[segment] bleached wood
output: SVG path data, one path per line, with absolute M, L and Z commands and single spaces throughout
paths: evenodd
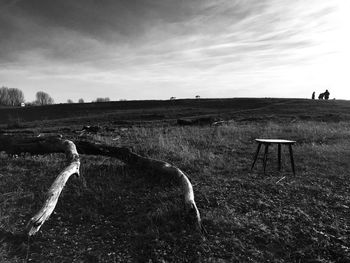
M 27 225 L 28 235 L 30 236 L 35 234 L 39 231 L 41 227 L 50 216 L 54 210 L 56 206 L 59 197 L 67 181 L 71 176 L 75 174 L 79 174 L 79 170 L 80 164 L 79 155 L 73 142 L 68 140 L 64 140 L 57 143 L 57 147 L 62 147 L 66 153 L 66 158 L 69 163 L 67 167 L 65 167 L 57 177 L 49 189 L 44 204 L 41 208 L 29 221 Z

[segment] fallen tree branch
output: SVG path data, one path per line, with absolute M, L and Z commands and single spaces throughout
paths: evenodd
M 31 218 L 27 225 L 28 232 L 29 236 L 33 235 L 38 232 L 43 223 L 47 220 L 54 210 L 61 192 L 71 175 L 78 174 L 79 176 L 79 170 L 80 164 L 79 155 L 73 142 L 66 140 L 59 140 L 56 145 L 58 149 L 60 148 L 65 151 L 67 160 L 69 164 L 61 172 L 57 177 L 49 189 L 47 194 L 47 198 L 44 204 L 40 210 Z
M 60 136 L 28 138 L 20 138 L 4 136 L 0 136 L 0 141 L 1 149 L 11 154 L 17 154 L 25 152 L 39 154 L 55 152 L 65 152 L 68 165 L 60 172 L 47 192 L 46 200 L 41 208 L 29 221 L 27 225 L 27 232 L 29 236 L 36 234 L 55 209 L 58 199 L 68 179 L 75 174 L 79 174 L 80 160 L 75 144 L 71 141 L 67 140 L 63 140 Z
M 182 186 L 185 206 L 188 213 L 195 220 L 197 225 L 201 228 L 201 220 L 199 212 L 194 199 L 194 194 L 192 185 L 185 173 L 175 166 L 163 161 L 158 160 L 141 156 L 124 147 L 115 147 L 107 145 L 93 143 L 86 141 L 75 141 L 75 145 L 72 141 L 62 139 L 61 136 L 28 138 L 21 138 L 10 136 L 0 136 L 0 144 L 1 150 L 11 154 L 18 154 L 27 152 L 34 154 L 41 154 L 59 152 L 65 152 L 68 164 L 57 177 L 48 192 L 46 201 L 42 207 L 30 220 L 28 224 L 28 234 L 33 235 L 38 232 L 43 223 L 47 220 L 52 213 L 57 203 L 60 194 L 70 176 L 74 174 L 79 174 L 80 161 L 78 151 L 80 154 L 99 155 L 113 157 L 118 159 L 131 166 L 141 170 L 146 170 L 160 175 L 168 176 L 170 180 L 174 180 Z

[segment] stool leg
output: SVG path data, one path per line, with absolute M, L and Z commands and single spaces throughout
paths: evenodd
M 280 172 L 281 168 L 281 144 L 278 144 L 278 169 Z
M 267 160 L 268 152 L 269 144 L 265 144 L 265 150 L 263 162 L 264 173 L 265 175 Z
M 253 169 L 257 159 L 261 146 L 261 143 L 259 143 L 257 147 L 257 150 L 255 154 L 253 163 L 251 169 L 252 170 Z
M 292 146 L 290 143 L 289 148 L 289 149 L 291 164 L 293 173 L 295 176 L 295 169 L 294 160 Z

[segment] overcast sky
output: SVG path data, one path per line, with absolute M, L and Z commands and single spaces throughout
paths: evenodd
M 179 98 L 192 98 L 197 95 L 208 97 L 309 97 L 314 90 L 317 94 L 329 88 L 332 97 L 350 99 L 350 51 L 350 0 L 114 0 L 0 0 L 0 86 L 22 89 L 28 102 L 34 99 L 34 94 L 40 90 L 47 92 L 58 102 L 64 102 L 68 99 L 90 101 L 98 97 L 108 97 L 112 100 L 127 99 L 167 99 L 172 96 Z

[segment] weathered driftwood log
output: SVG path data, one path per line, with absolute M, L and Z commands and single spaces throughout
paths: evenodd
M 76 141 L 75 144 L 71 141 L 62 139 L 60 136 L 27 138 L 22 138 L 11 136 L 0 136 L 0 151 L 4 151 L 10 154 L 30 153 L 35 154 L 42 154 L 58 152 L 65 152 L 68 164 L 57 177 L 48 192 L 47 199 L 42 207 L 30 220 L 28 224 L 28 234 L 33 235 L 38 232 L 40 228 L 52 213 L 57 203 L 60 194 L 70 176 L 74 174 L 79 174 L 80 161 L 78 152 L 81 154 L 98 155 L 102 155 L 116 158 L 133 167 L 164 175 L 177 182 L 182 186 L 185 204 L 187 210 L 190 216 L 194 218 L 198 226 L 201 227 L 201 221 L 199 212 L 194 199 L 193 187 L 185 173 L 178 168 L 166 162 L 150 158 L 143 157 L 131 151 L 127 148 L 117 147 L 101 144 L 92 143 L 87 141 Z
M 66 140 L 58 140 L 56 144 L 57 149 L 62 149 L 66 153 L 66 157 L 69 165 L 65 167 L 57 177 L 49 189 L 47 194 L 47 198 L 44 204 L 40 210 L 30 219 L 27 226 L 29 235 L 33 235 L 38 232 L 43 223 L 47 220 L 54 210 L 61 192 L 70 176 L 74 174 L 79 174 L 80 161 L 78 153 L 76 147 L 72 141 Z
M 62 139 L 58 136 L 43 138 L 39 137 L 35 138 L 19 138 L 4 136 L 0 136 L 0 150 L 13 154 L 16 154 L 26 152 L 38 154 L 56 152 L 63 152 L 66 154 L 67 166 L 60 172 L 47 192 L 46 200 L 41 208 L 29 221 L 27 225 L 27 231 L 29 235 L 33 235 L 38 232 L 41 227 L 50 216 L 54 210 L 61 192 L 70 176 L 74 174 L 79 174 L 80 160 L 75 144 L 71 141 Z

